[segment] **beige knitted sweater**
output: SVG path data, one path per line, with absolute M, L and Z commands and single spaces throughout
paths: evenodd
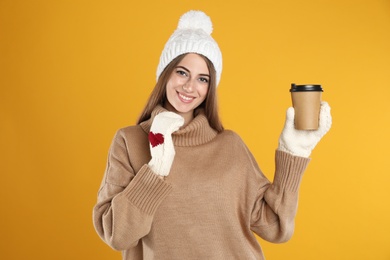
M 276 150 L 274 182 L 270 183 L 260 170 L 254 158 L 240 137 L 232 131 L 226 130 L 218 134 L 210 127 L 205 116 L 201 113 L 187 126 L 173 134 L 176 155 L 169 175 L 163 180 L 151 171 L 147 164 L 151 158 L 149 149 L 148 134 L 154 116 L 165 109 L 158 107 L 154 111 L 151 119 L 138 125 L 120 129 L 114 138 L 109 153 L 107 167 L 98 195 L 98 200 L 93 212 L 94 226 L 100 237 L 113 248 L 122 251 L 123 259 L 167 259 L 171 260 L 212 259 L 264 259 L 261 248 L 253 233 L 254 232 L 264 239 L 275 243 L 287 241 L 293 234 L 300 181 L 310 159 L 297 157 Z

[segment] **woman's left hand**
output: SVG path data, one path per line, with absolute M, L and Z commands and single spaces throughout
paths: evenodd
M 296 130 L 294 127 L 294 109 L 295 108 L 291 107 L 287 110 L 285 126 L 280 136 L 278 150 L 286 152 L 296 156 L 309 157 L 312 151 L 321 139 L 329 130 L 331 126 L 332 122 L 332 118 L 330 112 L 330 107 L 326 101 L 321 102 L 319 125 L 319 128 L 316 130 Z

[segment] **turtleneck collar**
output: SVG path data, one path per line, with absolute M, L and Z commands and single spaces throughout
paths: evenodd
M 205 115 L 204 110 L 200 110 L 197 116 L 185 127 L 180 129 L 172 134 L 172 138 L 174 145 L 179 146 L 195 146 L 204 144 L 210 141 L 217 135 L 217 131 L 211 128 Z M 140 123 L 141 128 L 147 133 L 149 133 L 154 117 L 158 114 L 167 110 L 159 105 L 153 111 L 150 119 Z

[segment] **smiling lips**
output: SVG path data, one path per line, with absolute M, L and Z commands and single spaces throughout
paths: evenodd
M 187 103 L 193 102 L 192 101 L 196 98 L 192 97 L 186 96 L 178 92 L 179 99 L 184 102 Z

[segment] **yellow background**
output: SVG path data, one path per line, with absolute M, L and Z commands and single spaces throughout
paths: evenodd
M 281 259 L 318 260 L 341 259 L 362 259 L 390 260 L 390 162 L 389 155 L 390 139 L 390 0 L 366 0 L 226 1 L 154 1 L 0 0 L 0 120 L 1 170 L 0 259 L 120 259 L 120 254 L 112 250 L 102 242 L 93 229 L 91 213 L 104 170 L 109 145 L 116 130 L 121 127 L 134 124 L 155 82 L 155 71 L 163 45 L 176 27 L 179 16 L 190 9 L 201 9 L 211 16 L 214 26 L 214 36 L 223 52 L 224 64 L 221 83 L 218 89 L 221 115 L 226 127 L 239 133 L 251 149 L 266 175 L 272 179 L 274 166 L 274 150 L 284 122 L 285 112 L 291 101 L 288 90 L 291 83 L 321 83 L 325 91 L 323 97 L 332 107 L 333 127 L 316 148 L 303 180 L 294 237 L 287 244 L 274 245 L 259 239 L 268 260 Z

